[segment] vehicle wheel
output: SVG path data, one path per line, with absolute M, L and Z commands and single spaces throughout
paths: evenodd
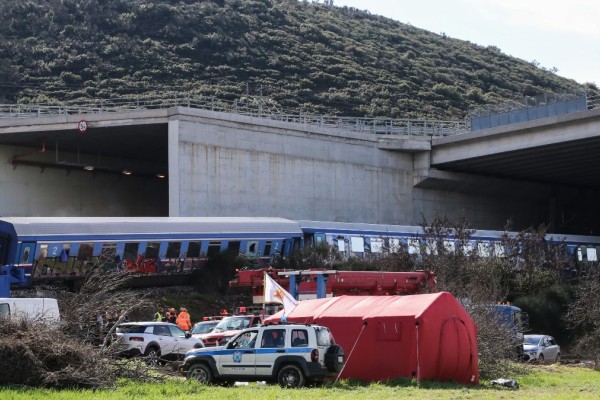
M 212 374 L 209 367 L 203 364 L 196 364 L 191 366 L 187 372 L 186 376 L 188 380 L 195 380 L 200 383 L 208 385 L 212 383 Z
M 555 363 L 560 363 L 561 358 L 561 354 L 559 353 L 558 352 L 555 359 Z
M 538 362 L 540 363 L 544 363 L 544 355 L 542 354 L 540 354 L 538 358 Z
M 148 366 L 154 367 L 159 366 L 160 362 L 160 350 L 155 347 L 151 347 L 147 349 L 144 355 L 146 358 L 146 362 Z
M 340 372 L 343 367 L 343 361 L 339 361 L 340 356 L 344 360 L 344 351 L 340 346 L 336 345 L 332 345 L 327 349 L 324 360 L 327 368 L 330 372 L 334 372 L 336 373 Z
M 283 388 L 299 388 L 303 387 L 305 382 L 305 378 L 303 373 L 300 368 L 294 365 L 286 365 L 281 368 L 278 374 L 278 378 L 277 378 L 279 385 Z

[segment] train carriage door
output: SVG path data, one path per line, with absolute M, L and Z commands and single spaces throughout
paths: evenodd
M 35 243 L 31 242 L 25 242 L 21 244 L 20 253 L 18 261 L 18 264 L 25 267 L 31 267 L 33 263 L 34 255 Z
M 9 264 L 8 259 L 9 245 L 10 241 L 10 237 L 9 236 L 4 234 L 0 234 L 0 265 L 4 265 Z

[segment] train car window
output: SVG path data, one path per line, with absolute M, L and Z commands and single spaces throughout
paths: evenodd
M 390 238 L 389 241 L 389 251 L 393 253 L 396 253 L 400 251 L 400 239 L 398 238 Z
M 187 256 L 191 258 L 198 258 L 200 257 L 201 249 L 201 242 L 189 242 L 188 250 L 187 252 Z
M 167 246 L 166 257 L 170 259 L 177 258 L 179 257 L 181 248 L 181 242 L 168 242 Z
M 247 242 L 246 251 L 246 256 L 250 257 L 253 256 L 257 256 L 258 252 L 258 241 L 249 241 Z
M 436 255 L 438 254 L 437 243 L 433 242 L 427 242 L 425 248 L 426 255 L 427 254 L 431 254 Z
M 93 244 L 91 243 L 83 243 L 79 245 L 79 248 L 77 256 L 77 260 L 80 261 L 87 261 L 91 259 L 93 255 Z
M 314 239 L 314 245 L 316 246 L 322 244 L 326 242 L 326 235 L 321 233 L 315 233 L 313 237 Z
M 455 251 L 455 242 L 450 240 L 444 240 L 443 243 L 443 245 L 446 251 L 452 253 L 456 252 Z
M 240 251 L 241 243 L 240 241 L 229 241 L 228 244 L 227 250 L 229 254 L 236 256 L 239 255 Z
M 587 260 L 591 262 L 592 261 L 598 261 L 596 249 L 597 248 L 589 247 L 587 249 Z
M 473 243 L 469 242 L 467 242 L 463 247 L 463 253 L 468 254 L 472 253 L 473 249 Z
M 371 252 L 374 253 L 382 253 L 384 245 L 383 247 L 384 242 L 382 238 L 371 238 Z
M 117 252 L 117 247 L 116 243 L 112 242 L 114 243 L 103 243 L 100 252 L 99 262 L 102 264 L 115 262 L 115 260 Z
M 270 256 L 271 254 L 272 241 L 266 241 L 265 244 L 264 250 L 262 255 L 266 257 L 266 256 Z
M 339 252 L 344 252 L 346 251 L 345 246 L 345 241 L 342 237 L 341 239 L 337 239 L 338 248 Z
M 496 243 L 494 244 L 495 250 L 495 255 L 499 257 L 505 257 L 505 249 L 502 243 Z
M 362 237 L 351 237 L 351 251 L 354 252 L 362 253 L 365 251 L 364 244 L 364 238 Z
M 132 261 L 136 261 L 138 256 L 139 243 L 126 243 L 124 247 L 123 259 L 132 260 Z
M 160 242 L 148 242 L 146 247 L 145 256 L 148 259 L 157 259 L 159 254 Z
M 411 254 L 420 254 L 420 244 L 419 239 L 409 239 L 408 242 L 408 253 Z
M 210 241 L 209 244 L 207 252 L 207 257 L 213 257 L 220 254 L 221 250 L 221 242 L 219 241 Z
M 47 257 L 48 249 L 48 245 L 46 244 L 41 244 L 40 246 L 38 260 L 42 261 L 46 259 Z
M 484 257 L 490 257 L 492 252 L 490 247 L 491 247 L 489 242 L 485 241 L 483 242 L 478 242 L 477 245 L 477 251 L 479 256 Z

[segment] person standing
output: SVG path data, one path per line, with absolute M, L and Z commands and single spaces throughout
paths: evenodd
M 162 311 L 163 310 L 159 309 L 158 310 L 154 315 L 154 321 L 161 322 L 163 318 Z
M 177 315 L 176 323 L 182 330 L 187 331 L 191 330 L 191 320 L 186 308 L 182 307 L 178 316 Z
M 177 318 L 177 314 L 175 308 L 172 308 L 171 307 L 169 315 L 170 314 L 168 322 L 175 324 L 176 324 Z

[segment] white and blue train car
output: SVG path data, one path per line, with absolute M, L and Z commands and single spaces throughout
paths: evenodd
M 187 272 L 201 265 L 210 257 L 216 254 L 227 252 L 267 262 L 276 253 L 284 256 L 300 245 L 303 234 L 297 222 L 281 218 L 235 217 L 230 218 L 212 217 L 184 217 L 180 218 L 160 217 L 78 217 L 72 218 L 50 217 L 44 218 L 26 217 L 0 219 L 0 265 L 13 265 L 26 269 L 26 275 L 34 278 L 83 276 L 89 268 L 106 265 L 135 272 L 157 274 L 173 272 Z
M 303 233 L 303 244 L 308 246 L 326 243 L 331 246 L 343 257 L 366 257 L 383 253 L 397 252 L 400 246 L 404 246 L 409 254 L 418 256 L 423 252 L 434 252 L 435 249 L 428 247 L 423 229 L 419 226 L 409 226 L 378 224 L 352 223 L 300 220 L 299 223 Z M 576 262 L 593 262 L 598 261 L 600 249 L 600 236 L 547 234 L 545 238 L 550 243 L 563 243 Z M 481 230 L 474 230 L 464 251 L 475 251 L 482 256 L 504 256 L 505 250 L 500 242 L 505 231 Z M 443 239 L 444 246 L 452 252 L 455 248 L 455 238 L 450 235 Z M 507 235 L 517 235 L 513 231 Z

